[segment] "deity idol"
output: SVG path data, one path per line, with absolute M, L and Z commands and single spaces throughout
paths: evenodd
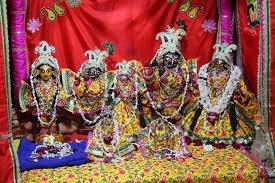
M 113 99 L 112 103 L 108 107 L 107 111 L 100 116 L 99 123 L 95 125 L 94 131 L 90 134 L 89 141 L 86 151 L 90 153 L 92 158 L 109 158 L 118 160 L 122 160 L 129 157 L 133 151 L 137 150 L 137 145 L 140 122 L 139 117 L 138 107 L 139 103 L 138 98 L 138 92 L 142 89 L 142 85 L 138 84 L 140 81 L 138 73 L 137 61 L 132 61 L 128 62 L 124 61 L 116 65 L 120 68 L 115 72 L 112 88 L 113 93 L 112 94 Z
M 197 109 L 195 114 L 192 120 L 189 124 L 190 129 L 193 133 L 194 138 L 216 145 L 222 145 L 235 143 L 247 145 L 246 144 L 250 143 L 255 135 L 255 130 L 260 124 L 260 117 L 258 105 L 256 98 L 252 93 L 248 91 L 242 79 L 242 74 L 240 69 L 238 66 L 234 66 L 232 61 L 231 52 L 237 48 L 234 44 L 229 45 L 226 43 L 221 44 L 217 44 L 213 47 L 216 49 L 211 62 L 202 66 L 199 72 L 199 77 L 198 81 L 200 93 L 200 105 Z M 189 128 L 187 124 L 185 128 Z
M 38 124 L 34 125 L 38 127 L 39 133 L 34 140 L 37 142 L 42 142 L 44 137 L 50 135 L 55 136 L 56 140 L 62 141 L 62 135 L 58 134 L 57 121 L 57 107 L 63 107 L 66 103 L 66 98 L 62 96 L 60 81 L 60 73 L 58 63 L 56 59 L 51 55 L 51 52 L 55 52 L 55 48 L 51 46 L 45 41 L 41 41 L 35 49 L 35 54 L 39 53 L 41 55 L 33 62 L 31 69 L 31 73 L 30 80 L 31 86 L 23 81 L 21 83 L 19 97 L 19 101 L 22 112 L 31 111 L 33 115 L 37 116 Z
M 65 91 L 69 94 L 71 94 L 72 98 L 70 105 L 67 105 L 67 109 L 71 111 L 74 114 L 79 114 L 82 118 L 84 122 L 84 125 L 93 125 L 97 122 L 98 118 L 108 99 L 107 94 L 110 83 L 112 76 L 106 72 L 106 66 L 103 60 L 108 57 L 108 53 L 105 51 L 101 51 L 98 49 L 92 50 L 94 51 L 89 50 L 85 52 L 85 56 L 88 56 L 88 60 L 83 63 L 80 68 L 77 74 L 68 69 L 64 69 L 62 72 L 62 78 L 66 89 Z
M 158 33 L 156 39 L 161 38 L 162 43 L 160 47 L 151 62 L 151 67 L 144 68 L 143 73 L 143 77 L 146 83 L 147 89 L 146 95 L 143 100 L 144 105 L 143 110 L 146 119 L 151 119 L 151 122 L 148 126 L 148 142 L 151 148 L 155 152 L 164 152 L 168 155 L 171 155 L 175 153 L 182 154 L 188 153 L 185 147 L 183 139 L 184 133 L 180 126 L 184 122 L 186 117 L 189 113 L 196 103 L 196 96 L 198 96 L 198 90 L 196 80 L 196 74 L 195 72 L 196 68 L 193 60 L 188 65 L 181 52 L 181 47 L 180 40 L 186 33 L 184 29 L 180 28 L 176 30 L 173 28 L 168 27 L 167 32 Z

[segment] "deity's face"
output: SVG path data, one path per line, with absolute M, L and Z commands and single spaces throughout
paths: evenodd
M 210 84 L 211 87 L 218 92 L 218 91 L 222 91 L 222 90 L 225 86 L 229 78 L 230 74 L 230 72 L 229 65 L 223 61 L 215 60 L 209 64 L 208 73 L 208 80 Z
M 117 79 L 117 89 L 119 90 L 119 94 L 124 98 L 128 98 L 131 94 L 133 92 L 134 84 L 135 84 L 133 80 L 131 79 L 129 75 L 127 75 L 121 74 L 123 75 L 119 75 Z
M 47 65 L 41 65 L 39 68 L 39 74 L 40 78 L 44 81 L 48 81 L 52 76 L 53 74 L 53 70 L 51 66 Z
M 96 79 L 97 78 L 103 73 L 100 68 L 92 67 L 88 69 L 87 68 L 85 75 L 87 75 L 92 79 Z
M 173 68 L 177 66 L 179 61 L 180 55 L 176 53 L 173 53 L 170 52 L 166 53 L 163 57 L 163 66 L 167 68 Z

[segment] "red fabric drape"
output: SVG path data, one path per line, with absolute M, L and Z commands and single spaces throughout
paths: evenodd
M 247 1 L 237 1 L 238 5 L 239 23 L 240 38 L 241 54 L 242 63 L 244 71 L 245 81 L 248 86 L 253 92 L 253 93 L 257 94 L 258 66 L 259 44 L 259 35 L 260 25 L 252 26 L 249 24 L 248 17 L 248 8 Z
M 8 101 L 7 90 L 7 79 L 9 76 L 8 72 L 9 70 L 4 62 L 8 62 L 7 48 L 8 49 L 7 29 L 6 22 L 7 22 L 6 15 L 5 2 L 1 1 L 0 4 L 0 87 L 0 94 L 1 92 L 0 99 L 0 154 L 0 162 L 2 163 L 0 167 L 0 182 L 3 183 L 12 183 L 14 182 L 13 165 L 13 161 L 10 149 L 9 142 L 8 138 L 3 138 L 3 136 L 9 134 L 8 115 L 8 104 L 7 99 Z
M 151 60 L 160 44 L 160 42 L 155 40 L 156 33 L 166 30 L 166 25 L 175 26 L 178 18 L 184 19 L 187 26 L 187 34 L 186 38 L 182 40 L 183 53 L 186 59 L 195 58 L 199 58 L 199 66 L 209 61 L 212 55 L 212 47 L 216 38 L 216 30 L 213 33 L 205 32 L 202 26 L 203 21 L 210 19 L 217 22 L 217 9 L 216 0 L 211 0 L 207 1 L 201 0 L 192 0 L 191 7 L 199 6 L 203 7 L 203 11 L 199 13 L 196 19 L 191 19 L 186 12 L 179 11 L 179 7 L 182 2 L 177 0 L 173 3 L 169 3 L 165 0 L 141 0 L 137 1 L 127 0 L 99 0 L 95 1 L 89 0 L 82 1 L 82 4 L 77 8 L 72 8 L 64 1 L 59 4 L 66 11 L 64 16 L 58 16 L 54 22 L 50 22 L 39 13 L 42 8 L 52 8 L 54 0 L 48 0 L 41 1 L 33 0 L 29 0 L 28 3 L 26 22 L 33 18 L 39 19 L 42 24 L 40 31 L 32 33 L 28 30 L 27 35 L 28 58 L 31 66 L 31 64 L 37 56 L 33 52 L 34 49 L 41 40 L 45 40 L 51 45 L 56 46 L 56 52 L 54 56 L 59 60 L 60 67 L 67 67 L 77 72 L 80 66 L 87 58 L 84 57 L 84 52 L 89 49 L 96 49 L 94 48 L 104 49 L 102 44 L 108 41 L 115 45 L 115 53 L 106 60 L 110 68 L 115 68 L 115 64 L 123 59 L 136 59 L 141 61 L 146 65 Z

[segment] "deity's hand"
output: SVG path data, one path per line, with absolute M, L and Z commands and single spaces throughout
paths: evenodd
M 161 83 L 166 84 L 168 83 L 168 78 L 170 74 L 170 72 L 171 71 L 167 70 L 161 75 L 160 79 Z
M 84 82 L 85 86 L 87 86 L 91 83 L 91 79 L 89 75 L 87 74 L 85 74 L 84 77 Z
M 66 105 L 68 102 L 68 100 L 64 98 L 65 99 L 59 99 L 57 105 L 58 107 L 62 107 L 66 106 Z
M 74 86 L 78 87 L 80 85 L 80 81 L 81 82 L 79 77 L 76 77 L 74 81 Z
M 240 85 L 238 85 L 235 90 L 233 95 L 234 97 L 233 96 L 234 100 L 238 100 L 236 101 L 240 102 L 242 101 L 242 94 L 241 90 Z
M 153 74 L 153 70 L 152 67 L 144 67 L 143 70 L 143 74 L 149 76 L 151 76 Z
M 148 81 L 152 80 L 153 76 L 153 71 L 152 67 L 144 67 L 143 70 L 143 78 L 147 81 Z

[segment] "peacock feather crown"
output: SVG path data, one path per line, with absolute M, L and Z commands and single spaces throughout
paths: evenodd
M 89 69 L 95 67 L 93 68 L 97 68 L 101 69 L 101 71 L 105 72 L 105 68 L 106 64 L 104 63 L 104 59 L 108 57 L 109 55 L 107 51 L 101 51 L 98 49 L 93 50 L 95 51 L 89 50 L 88 50 L 83 54 L 86 56 L 88 56 L 88 60 L 83 63 L 80 68 L 79 73 L 83 75 L 83 71 L 84 72 Z

